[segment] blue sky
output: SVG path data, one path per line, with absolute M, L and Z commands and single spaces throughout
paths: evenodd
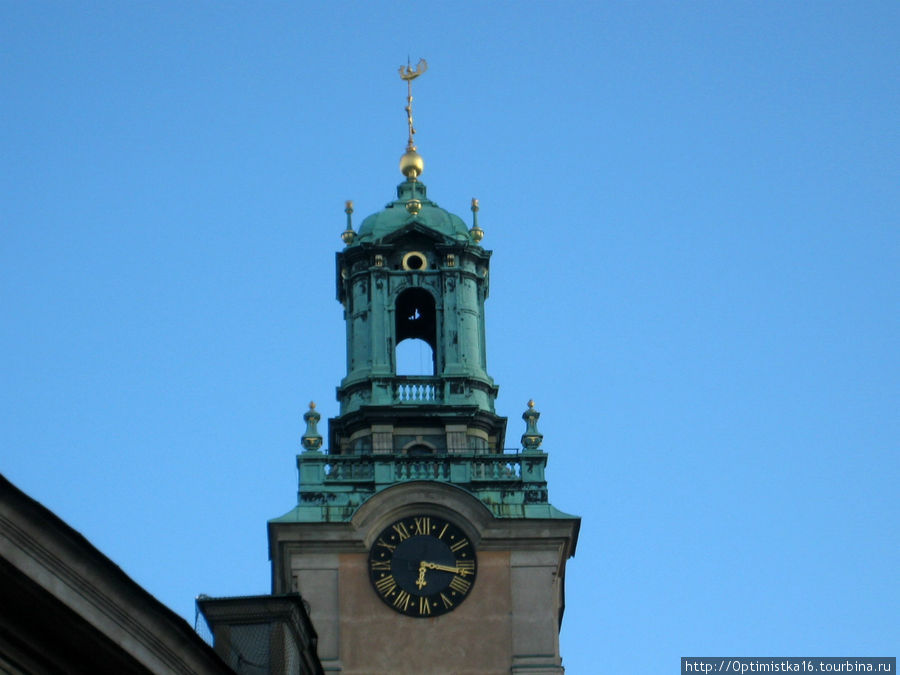
M 334 389 L 345 372 L 342 311 L 334 296 L 334 253 L 341 245 L 344 199 L 356 201 L 356 224 L 393 197 L 406 136 L 401 65 L 425 56 L 431 68 L 415 85 L 416 128 L 430 198 L 469 221 L 468 201 L 478 196 L 485 246 L 494 251 L 488 315 L 488 367 L 501 388 L 497 411 L 510 418 L 507 446 L 518 441 L 525 402 L 533 396 L 542 415 L 552 503 L 583 518 L 578 552 L 569 564 L 561 650 L 569 673 L 674 672 L 681 655 L 897 655 L 898 617 L 898 403 L 900 7 L 896 2 L 370 3 L 105 3 L 1 2 L 0 7 L 0 375 L 0 472 L 78 529 L 154 595 L 193 622 L 193 597 L 269 591 L 265 522 L 294 506 L 301 414 L 313 398 L 326 418 L 337 413 Z

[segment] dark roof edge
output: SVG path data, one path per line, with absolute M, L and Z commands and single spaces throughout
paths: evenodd
M 58 600 L 80 614 L 77 608 L 60 596 L 60 591 L 41 582 L 41 576 L 51 576 L 76 589 L 102 615 L 91 617 L 91 623 L 100 631 L 112 637 L 97 620 L 114 625 L 137 640 L 159 660 L 170 664 L 174 672 L 190 672 L 199 667 L 203 673 L 234 673 L 209 645 L 197 634 L 186 620 L 160 601 L 136 582 L 81 534 L 46 507 L 19 489 L 0 472 L 0 503 L 4 507 L 0 513 L 0 553 L 6 559 L 8 555 L 27 556 L 34 563 L 27 569 L 19 568 L 34 582 Z M 101 579 L 104 587 L 97 585 Z

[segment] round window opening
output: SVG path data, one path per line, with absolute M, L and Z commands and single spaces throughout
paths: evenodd
M 403 269 L 413 271 L 423 270 L 427 268 L 427 260 L 424 254 L 419 252 L 414 251 L 405 254 L 402 260 Z

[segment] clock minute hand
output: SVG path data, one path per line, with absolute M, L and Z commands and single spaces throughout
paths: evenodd
M 420 564 L 420 576 L 424 568 L 455 573 L 464 577 L 472 571 L 454 566 L 449 566 L 431 562 L 422 561 Z

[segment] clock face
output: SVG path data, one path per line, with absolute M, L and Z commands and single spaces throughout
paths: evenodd
M 471 541 L 459 527 L 442 518 L 429 515 L 415 515 L 400 519 L 384 529 L 377 538 L 370 551 L 369 558 L 370 578 L 376 592 L 383 602 L 396 611 L 410 617 L 425 618 L 440 615 L 453 610 L 467 598 L 474 584 L 477 570 L 476 554 Z

